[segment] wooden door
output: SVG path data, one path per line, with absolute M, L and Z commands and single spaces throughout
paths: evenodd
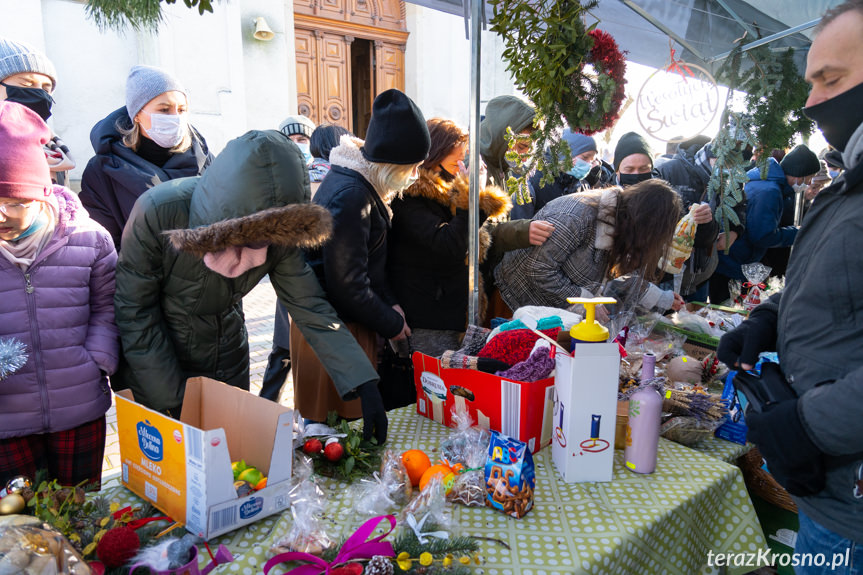
M 392 88 L 404 91 L 404 56 L 405 46 L 379 40 L 375 41 L 376 57 L 376 94 Z
M 318 103 L 319 84 L 318 75 L 317 44 L 314 34 L 311 30 L 296 28 L 295 33 L 296 61 L 297 87 L 298 113 L 308 117 L 316 124 L 320 123 L 319 116 L 320 107 Z
M 318 116 L 322 119 L 319 123 L 327 123 L 339 125 L 351 129 L 351 99 L 349 45 L 346 36 L 326 33 L 320 33 L 319 43 L 320 51 L 319 65 L 320 69 L 319 73 L 321 85 Z

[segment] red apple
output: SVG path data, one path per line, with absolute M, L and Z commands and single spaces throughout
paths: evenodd
M 320 453 L 323 448 L 320 439 L 312 438 L 307 440 L 304 444 L 303 448 L 303 452 L 309 455 Z
M 329 461 L 333 462 L 337 462 L 341 460 L 344 454 L 344 449 L 341 443 L 335 442 L 326 445 L 324 451 L 324 455 Z

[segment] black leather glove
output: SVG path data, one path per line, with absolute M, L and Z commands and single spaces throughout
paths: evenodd
M 588 185 L 592 187 L 594 186 L 599 182 L 602 170 L 600 164 L 592 168 L 584 178 Z
M 761 352 L 775 350 L 777 335 L 777 313 L 775 307 L 761 306 L 752 311 L 749 318 L 736 328 L 722 336 L 717 348 L 717 358 L 732 369 L 736 369 L 741 364 L 755 365 Z
M 368 441 L 373 435 L 379 444 L 383 444 L 387 438 L 388 421 L 381 394 L 378 388 L 377 381 L 369 381 L 359 386 L 356 390 L 356 392 L 361 402 L 363 418 L 363 437 Z
M 769 471 L 777 481 L 781 485 L 792 495 L 803 496 L 813 495 L 823 490 L 826 484 L 824 455 L 811 439 L 805 429 L 798 413 L 798 399 L 793 399 L 774 404 L 761 413 L 747 410 L 745 420 L 748 429 L 747 440 L 757 445 L 767 464 Z

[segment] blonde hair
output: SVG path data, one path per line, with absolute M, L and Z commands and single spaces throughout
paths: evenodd
M 404 188 L 405 182 L 413 171 L 420 163 L 404 165 L 400 164 L 378 163 L 370 162 L 368 170 L 367 178 L 384 202 L 387 202 L 400 193 Z
M 122 118 L 117 121 L 115 127 L 122 136 L 122 143 L 127 147 L 136 152 L 140 143 L 142 137 L 146 137 L 141 132 L 141 128 L 139 122 L 133 120 L 131 128 L 121 125 Z M 190 125 L 186 122 L 186 132 L 180 142 L 169 150 L 172 153 L 182 153 L 188 150 L 192 144 L 192 130 Z

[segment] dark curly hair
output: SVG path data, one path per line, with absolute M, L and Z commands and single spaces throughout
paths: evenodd
M 329 161 L 330 152 L 333 148 L 338 146 L 341 136 L 347 134 L 352 134 L 349 130 L 341 126 L 326 124 L 317 127 L 313 132 L 310 138 L 310 152 L 314 158 L 322 158 Z

